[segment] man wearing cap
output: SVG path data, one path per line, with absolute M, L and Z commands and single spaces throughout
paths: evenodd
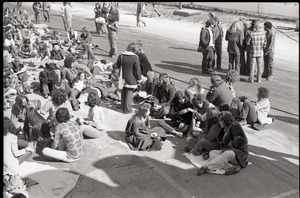
M 249 48 L 250 62 L 250 76 L 248 80 L 251 84 L 252 83 L 254 82 L 254 78 L 255 64 L 257 67 L 257 82 L 261 84 L 261 78 L 263 70 L 263 48 L 265 37 L 265 36 L 258 26 L 258 21 L 256 20 L 252 20 L 251 26 L 246 39 L 246 44 Z
M 273 78 L 273 67 L 274 59 L 275 41 L 275 34 L 272 30 L 272 23 L 268 21 L 264 23 L 264 29 L 266 32 L 266 37 L 265 42 L 263 47 L 264 55 L 264 70 L 263 77 L 266 77 L 268 81 L 271 81 Z
M 214 46 L 214 40 L 213 33 L 212 29 L 215 23 L 215 20 L 211 18 L 207 21 L 206 21 L 204 29 L 203 27 L 200 34 L 200 39 L 199 48 L 203 49 L 202 50 L 203 55 L 202 64 L 202 73 L 206 74 L 210 74 L 213 73 L 213 69 L 214 53 L 215 53 Z

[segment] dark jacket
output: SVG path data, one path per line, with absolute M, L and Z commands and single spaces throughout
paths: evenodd
M 233 33 L 227 30 L 225 37 L 225 40 L 228 41 L 227 52 L 230 53 L 238 55 L 240 55 L 240 49 L 242 48 L 243 44 L 244 37 L 243 36 L 243 32 L 239 30 L 238 31 Z
M 188 112 L 184 114 L 180 114 L 180 111 L 187 108 L 193 108 L 193 106 L 189 101 L 185 101 L 183 104 L 179 103 L 177 99 L 174 97 L 170 104 L 170 108 L 169 117 L 173 120 L 171 121 L 175 121 L 179 123 L 182 122 L 189 125 L 191 121 L 192 117 L 192 113 L 190 112 Z
M 138 53 L 138 56 L 140 61 L 141 73 L 143 76 L 147 76 L 147 72 L 150 71 L 152 71 L 152 68 L 150 62 L 148 60 L 147 56 L 143 53 Z
M 116 63 L 117 68 L 120 69 L 122 66 L 122 76 L 125 81 L 125 85 L 124 86 L 128 88 L 137 88 L 137 84 L 141 81 L 141 75 L 140 62 L 138 56 L 132 52 L 127 51 L 123 52 L 120 54 Z M 122 64 L 121 61 L 121 57 L 122 59 Z
M 157 96 L 157 98 L 159 102 L 160 103 L 161 103 L 163 107 L 171 106 L 170 105 L 170 104 L 173 99 L 175 95 L 176 89 L 172 84 L 168 84 L 166 85 L 162 85 L 158 91 L 159 92 Z
M 223 33 L 224 35 L 222 28 L 219 26 L 217 25 L 213 27 L 213 29 L 214 41 L 215 45 L 222 45 L 223 37 Z
M 221 142 L 220 141 L 221 149 L 222 151 L 230 150 L 234 151 L 235 155 L 236 155 L 236 159 L 242 168 L 246 167 L 248 164 L 249 151 L 248 150 L 248 141 L 243 129 L 240 124 L 236 121 L 234 121 L 228 128 L 225 132 Z
M 209 102 L 214 104 L 217 107 L 222 110 L 222 109 L 226 109 L 229 110 L 229 108 L 233 99 L 233 96 L 228 87 L 225 83 L 224 83 L 219 86 L 214 88 L 213 90 L 208 92 L 206 96 L 206 98 Z

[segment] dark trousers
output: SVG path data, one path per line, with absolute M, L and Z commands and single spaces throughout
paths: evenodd
M 209 47 L 207 51 L 203 52 L 202 67 L 202 72 L 212 71 L 214 68 L 213 64 L 214 62 L 215 53 L 213 48 L 211 47 Z
M 222 45 L 215 45 L 216 55 L 216 66 L 217 68 L 221 68 L 222 54 Z M 215 66 L 215 62 L 213 65 Z
M 123 112 L 123 113 L 128 114 L 126 113 L 131 113 L 132 111 L 131 107 L 133 100 L 132 94 L 134 89 L 132 88 L 128 88 L 124 87 L 122 90 L 121 95 L 121 108 Z
M 274 58 L 274 52 L 270 52 L 270 53 L 264 55 L 264 71 L 262 76 L 264 77 L 273 76 L 273 72 Z
M 84 53 L 87 52 L 87 57 L 90 61 L 91 59 L 94 60 L 95 58 L 94 53 L 92 48 L 90 44 L 88 43 L 84 43 L 83 45 L 84 49 Z
M 245 53 L 246 53 L 245 47 L 241 47 L 243 48 L 240 48 L 240 74 L 243 75 L 249 75 L 250 72 L 247 66 L 248 66 L 251 64 L 247 65 L 248 57 L 246 62 L 246 57 Z
M 240 72 L 240 56 L 239 54 L 229 53 L 229 70 L 236 70 L 239 75 Z
M 252 124 L 256 122 L 257 122 L 257 115 L 256 113 L 254 104 L 248 99 L 244 99 L 243 104 L 239 98 L 233 98 L 231 106 L 230 111 L 232 114 L 238 121 L 242 119 L 246 119 L 247 121 L 247 123 Z
M 202 154 L 204 152 L 210 152 L 212 150 L 219 150 L 220 148 L 219 144 L 217 142 L 213 142 L 209 141 L 205 138 L 200 138 L 195 147 L 195 149 L 198 153 Z

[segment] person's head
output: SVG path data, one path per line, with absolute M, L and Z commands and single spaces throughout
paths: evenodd
M 11 198 L 28 198 L 22 193 L 16 193 L 18 194 L 14 194 Z
M 137 53 L 138 49 L 137 44 L 135 43 L 130 43 L 127 48 L 127 51 L 135 53 Z
M 82 30 L 82 32 L 87 33 L 88 31 L 89 30 L 85 27 L 83 27 Z
M 255 20 L 252 20 L 251 24 L 251 28 L 255 30 L 259 29 L 258 28 L 259 22 L 257 19 L 253 19 Z
M 196 87 L 196 86 L 201 88 L 200 82 L 198 78 L 191 78 L 188 84 L 188 88 L 192 87 Z
M 144 103 L 140 105 L 138 110 L 137 112 L 137 116 L 141 118 L 143 117 L 145 118 L 149 116 L 150 112 L 151 105 L 148 103 Z
M 207 27 L 213 27 L 215 24 L 215 20 L 212 18 L 210 18 L 210 19 L 206 21 L 205 26 L 205 27 L 209 28 Z
M 101 8 L 100 3 L 96 3 L 95 6 L 95 8 Z
M 20 58 L 22 57 L 16 56 L 14 60 L 14 64 L 17 65 L 23 64 L 25 62 Z
M 12 40 L 12 33 L 10 32 L 5 35 L 8 40 Z
M 213 12 L 209 12 L 208 16 L 210 17 L 208 18 L 214 18 L 214 16 L 215 16 Z
M 4 133 L 4 135 L 7 135 L 9 133 L 16 135 L 17 133 L 17 129 L 10 118 L 6 117 L 4 117 L 3 121 L 4 129 L 3 127 Z
M 59 51 L 60 47 L 59 45 L 54 45 L 53 48 L 54 51 Z
M 42 137 L 51 137 L 50 133 L 50 129 L 48 125 L 46 120 L 39 114 L 35 108 L 31 107 L 26 111 L 26 114 L 24 124 L 24 132 L 26 140 L 31 141 L 37 141 Z M 30 126 L 32 127 L 31 132 L 30 132 L 29 128 Z
M 155 72 L 153 71 L 148 71 L 147 74 L 147 81 L 149 82 L 153 82 L 155 79 Z
M 28 105 L 29 100 L 27 96 L 23 95 L 17 95 L 15 99 L 15 103 L 14 106 L 15 104 L 18 108 L 22 109 L 26 108 L 25 109 L 29 106 Z
M 268 21 L 264 23 L 264 29 L 265 31 L 273 29 L 272 28 L 272 23 Z
M 80 71 L 81 72 L 78 72 L 77 76 L 77 80 L 78 80 L 82 81 L 85 80 L 85 73 Z
M 96 93 L 92 92 L 88 95 L 87 101 L 87 105 L 91 107 L 99 106 L 101 102 L 100 98 L 99 97 Z
M 202 108 L 205 101 L 205 97 L 204 94 L 199 93 L 195 93 L 197 94 L 194 94 L 192 101 L 193 105 L 197 107 L 198 108 Z
M 54 90 L 53 90 L 51 94 L 52 96 L 52 101 L 58 106 L 62 105 L 65 101 L 66 103 L 67 98 L 67 94 L 66 93 L 63 89 L 59 88 Z
M 238 77 L 238 73 L 234 70 L 230 70 L 230 72 L 229 70 L 225 78 L 225 81 L 231 83 L 235 83 L 237 81 Z
M 185 101 L 185 94 L 180 90 L 176 91 L 176 92 L 173 100 L 177 103 L 183 104 Z
M 139 40 L 135 43 L 137 44 L 138 52 L 139 53 L 144 53 L 143 44 L 141 40 Z
M 56 115 L 55 115 L 58 122 L 61 123 L 65 123 L 69 121 L 70 119 L 70 115 L 68 109 L 64 107 L 59 108 L 56 112 Z
M 233 22 L 229 28 L 229 31 L 232 33 L 234 33 L 238 31 L 239 29 L 239 31 L 243 31 L 244 27 L 242 22 L 239 20 L 237 20 Z
M 220 110 L 216 107 L 210 107 L 212 108 L 208 108 L 207 112 L 208 114 L 208 118 L 217 117 L 219 116 L 220 112 Z
M 269 96 L 269 90 L 268 89 L 264 87 L 259 87 L 261 88 L 258 88 L 257 98 L 260 99 L 264 98 L 268 98 Z
M 223 129 L 224 128 L 230 126 L 235 120 L 232 114 L 230 113 L 232 112 L 226 111 L 222 111 L 219 116 L 218 119 L 219 117 L 219 123 Z
M 71 56 L 66 56 L 65 60 L 64 61 L 64 67 L 68 68 L 72 68 L 73 62 L 74 62 L 74 58 Z
M 36 43 L 38 43 L 38 44 L 42 42 L 41 38 L 39 37 L 36 38 Z
M 221 77 L 217 75 L 213 75 L 210 80 L 213 87 L 217 87 L 224 83 L 224 82 Z

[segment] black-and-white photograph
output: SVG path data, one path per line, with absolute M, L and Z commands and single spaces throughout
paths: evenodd
M 3 2 L 2 6 L 3 12 L 3 163 L 3 197 L 8 198 L 213 198 L 299 198 L 299 2 L 293 2 L 65 2 Z

